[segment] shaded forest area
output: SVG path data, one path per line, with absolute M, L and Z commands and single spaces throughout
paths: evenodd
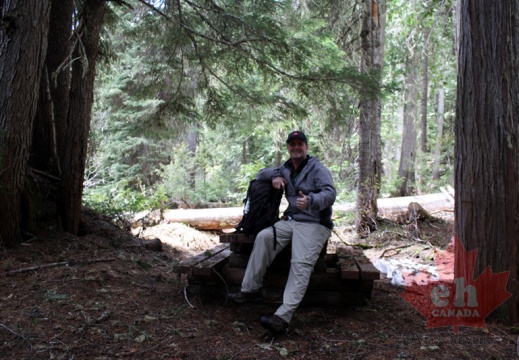
M 516 340 L 519 330 L 488 318 L 487 329 L 461 327 L 459 335 L 454 335 L 451 327 L 425 329 L 425 318 L 401 297 L 403 288 L 391 284 L 391 279 L 384 278 L 375 282 L 372 301 L 367 306 L 303 306 L 297 311 L 287 336 L 270 337 L 259 324 L 259 317 L 273 310 L 277 305 L 268 303 L 238 306 L 226 302 L 224 286 L 209 298 L 191 295 L 184 278 L 178 278 L 173 268 L 180 260 L 211 247 L 218 242 L 216 233 L 200 232 L 179 223 L 147 228 L 150 237 L 161 237 L 163 245 L 162 251 L 147 250 L 145 240 L 138 239 L 110 224 L 111 219 L 86 211 L 82 217 L 79 236 L 58 236 L 51 232 L 46 237 L 27 243 L 18 249 L 0 253 L 2 267 L 0 307 L 0 350 L 5 358 L 101 359 L 122 358 L 183 359 L 319 359 L 332 357 L 338 359 L 509 359 L 516 356 Z M 381 223 L 382 231 L 361 242 L 371 258 L 413 258 L 425 266 L 432 263 L 433 252 L 445 250 L 453 229 L 452 212 L 436 213 L 436 219 L 418 223 L 417 229 L 387 219 Z M 333 242 L 358 242 L 352 229 L 337 228 L 342 240 L 335 238 Z M 54 266 L 34 268 L 45 264 Z M 32 267 L 31 271 L 20 271 Z
M 438 358 L 438 354 L 460 358 L 508 358 L 514 355 L 519 310 L 518 253 L 519 173 L 517 157 L 519 107 L 517 2 L 472 0 L 411 2 L 359 1 L 207 1 L 43 0 L 0 2 L 0 238 L 2 265 L 4 269 L 0 333 L 3 351 L 15 357 L 79 358 L 82 351 L 90 357 L 139 356 L 153 352 L 181 358 L 222 358 L 322 356 L 336 352 L 343 358 L 383 358 L 388 352 L 392 357 Z M 310 153 L 320 158 L 331 170 L 339 192 L 338 202 L 356 201 L 355 218 L 341 219 L 356 230 L 355 241 L 374 248 L 405 241 L 457 233 L 468 250 L 480 249 L 475 275 L 489 266 L 495 271 L 510 271 L 508 289 L 513 297 L 495 313 L 487 330 L 466 329 L 462 334 L 473 343 L 423 328 L 423 321 L 385 280 L 379 281 L 372 305 L 357 309 L 304 309 L 289 338 L 263 340 L 255 325 L 257 313 L 251 308 L 231 309 L 225 304 L 198 300 L 193 311 L 184 293 L 185 284 L 171 273 L 172 265 L 186 255 L 178 242 L 158 253 L 142 247 L 142 241 L 111 226 L 112 218 L 141 210 L 240 204 L 248 182 L 260 168 L 283 162 L 285 133 L 296 128 L 310 133 Z M 377 199 L 393 196 L 433 192 L 445 185 L 456 187 L 454 215 L 456 222 L 422 224 L 423 235 L 404 225 L 388 231 L 387 220 L 378 216 Z M 8 274 L 25 266 L 35 269 Z M 447 244 L 437 243 L 431 247 L 443 250 Z M 222 326 L 233 325 L 222 336 Z
M 414 21 L 431 23 L 426 44 L 454 44 L 454 3 L 440 1 L 421 5 L 399 2 L 389 9 L 376 2 L 235 2 L 224 8 L 213 2 L 169 1 L 97 2 L 46 1 L 35 7 L 30 5 L 4 6 L 6 19 L 10 11 L 26 12 L 40 26 L 33 52 L 20 51 L 30 33 L 2 31 L 4 50 L 7 79 L 20 79 L 16 74 L 36 70 L 23 86 L 11 81 L 4 82 L 3 134 L 13 142 L 4 141 L 5 163 L 20 162 L 20 166 L 6 166 L 1 178 L 10 191 L 3 192 L 7 224 L 2 231 L 2 241 L 9 246 L 20 242 L 24 231 L 30 232 L 41 226 L 77 233 L 82 203 L 107 214 L 180 206 L 197 207 L 213 204 L 239 205 L 250 178 L 262 167 L 279 165 L 285 158 L 284 139 L 288 131 L 298 128 L 309 133 L 311 154 L 320 158 L 331 169 L 340 199 L 358 202 L 357 227 L 361 233 L 376 230 L 376 198 L 383 196 L 424 193 L 452 183 L 452 135 L 435 128 L 452 128 L 452 116 L 446 119 L 445 112 L 454 113 L 455 59 L 452 46 L 439 47 L 423 72 L 437 70 L 432 64 L 448 66 L 440 72 L 449 79 L 428 77 L 424 87 L 450 88 L 448 102 L 440 95 L 441 109 L 424 93 L 422 104 L 424 158 L 416 158 L 416 143 L 405 140 L 416 135 L 418 107 L 406 106 L 412 103 L 405 94 L 418 94 L 418 83 L 410 85 L 402 74 L 417 70 L 417 66 L 406 66 L 408 54 L 399 45 L 403 40 L 414 47 L 421 43 L 422 32 L 413 32 Z M 31 95 L 30 107 L 24 105 L 27 91 Z M 430 143 L 438 144 L 437 152 L 430 154 Z M 413 54 L 428 54 L 423 48 Z M 393 25 L 385 34 L 388 20 Z M 72 28 L 72 37 L 64 36 Z

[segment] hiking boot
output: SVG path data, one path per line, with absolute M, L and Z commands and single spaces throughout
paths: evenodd
M 287 322 L 276 315 L 269 315 L 267 316 L 263 316 L 260 320 L 260 324 L 261 326 L 275 334 L 286 334 L 288 331 L 288 324 Z
M 260 290 L 253 293 L 246 293 L 241 291 L 234 293 L 229 293 L 228 295 L 228 299 L 238 304 L 241 304 L 249 302 L 258 302 L 262 301 L 262 291 Z

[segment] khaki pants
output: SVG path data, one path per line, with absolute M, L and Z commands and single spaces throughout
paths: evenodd
M 318 259 L 323 246 L 331 234 L 331 230 L 324 226 L 316 223 L 304 223 L 291 220 L 281 220 L 275 224 L 277 240 L 277 246 L 274 250 L 273 229 L 269 227 L 261 231 L 256 237 L 254 245 L 242 283 L 241 291 L 249 293 L 258 291 L 262 288 L 264 275 L 268 267 L 283 248 L 292 243 L 291 256 L 291 262 L 288 279 L 284 292 L 283 303 L 277 310 L 275 314 L 284 320 L 290 322 L 295 311 L 302 300 L 307 289 L 314 266 Z

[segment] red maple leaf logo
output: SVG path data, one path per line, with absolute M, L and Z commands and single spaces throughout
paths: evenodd
M 453 326 L 454 333 L 458 334 L 458 326 L 468 326 L 485 328 L 485 318 L 512 295 L 506 289 L 510 271 L 493 274 L 488 265 L 484 271 L 477 279 L 473 279 L 474 268 L 477 255 L 477 249 L 467 252 L 456 234 L 455 234 L 449 247 L 445 252 L 435 254 L 435 260 L 440 280 L 431 280 L 431 276 L 405 274 L 405 291 L 400 295 L 427 318 L 426 328 Z

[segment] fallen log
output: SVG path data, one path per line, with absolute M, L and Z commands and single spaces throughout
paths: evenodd
M 198 209 L 186 209 L 164 210 L 163 219 L 162 223 L 172 223 L 176 222 L 185 224 L 200 230 L 212 230 L 231 229 L 241 221 L 243 214 L 243 207 L 235 207 L 231 208 L 220 208 Z
M 387 217 L 391 218 L 400 214 L 407 214 L 409 203 L 418 203 L 426 211 L 431 214 L 440 211 L 453 211 L 454 205 L 449 196 L 448 198 L 444 193 L 435 193 L 431 194 L 404 197 L 390 198 L 382 198 L 377 200 L 378 208 L 378 215 L 381 217 Z
M 183 223 L 199 230 L 204 230 L 208 231 L 215 230 L 232 229 L 239 223 L 243 215 L 243 207 L 234 207 L 230 208 L 188 209 L 177 209 L 164 211 L 162 223 Z M 377 200 L 378 208 L 378 216 L 386 218 L 392 218 L 402 214 L 407 214 L 409 203 L 417 203 L 427 212 L 431 214 L 440 211 L 452 211 L 453 205 L 451 198 L 443 193 L 437 193 L 433 194 L 394 198 L 382 198 Z M 333 207 L 335 217 L 356 211 L 355 203 L 347 203 L 345 204 L 335 204 Z

